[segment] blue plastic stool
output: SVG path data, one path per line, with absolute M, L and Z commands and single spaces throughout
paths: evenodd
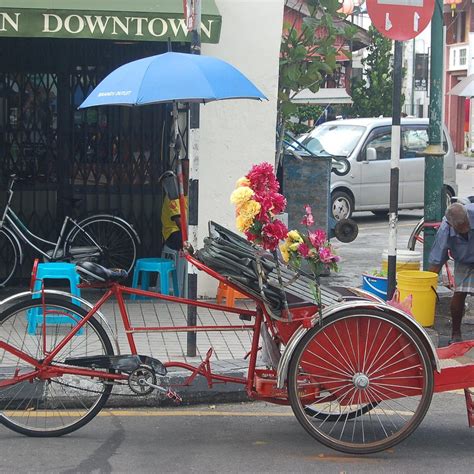
M 40 292 L 42 286 L 43 280 L 50 279 L 62 279 L 69 280 L 70 284 L 70 294 L 80 297 L 81 295 L 79 286 L 80 280 L 74 264 L 59 262 L 49 262 L 47 263 L 39 263 L 37 269 L 36 277 L 33 288 L 33 292 Z M 36 334 L 37 325 L 43 325 L 43 320 L 42 311 L 38 308 L 27 311 L 28 327 L 28 334 Z M 66 316 L 51 316 L 47 315 L 47 324 L 62 324 L 75 325 L 73 318 Z M 33 299 L 41 298 L 41 293 L 33 294 Z M 72 297 L 72 303 L 80 306 L 80 302 Z M 84 334 L 84 328 L 81 328 L 77 334 Z
M 172 249 L 164 244 L 162 251 L 161 257 L 167 259 L 172 260 L 176 268 L 177 276 L 179 287 L 179 295 L 182 296 L 187 297 L 187 288 L 186 283 L 187 271 L 187 262 L 184 256 L 182 256 L 180 251 Z
M 174 262 L 172 260 L 161 258 L 143 258 L 137 260 L 134 270 L 132 285 L 132 288 L 138 288 L 139 280 L 141 284 L 141 289 L 145 290 L 149 290 L 149 281 L 150 273 L 159 273 L 160 290 L 160 294 L 169 295 L 169 278 L 171 273 L 173 284 L 173 296 L 179 296 L 179 288 L 176 269 Z M 131 296 L 132 300 L 143 297 L 133 294 Z

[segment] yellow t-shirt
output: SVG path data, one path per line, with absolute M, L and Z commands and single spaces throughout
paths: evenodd
M 172 218 L 180 215 L 179 199 L 171 200 L 166 195 L 163 202 L 161 217 L 162 225 L 162 234 L 165 242 L 171 234 L 180 230 L 179 228 Z M 188 208 L 188 204 L 187 197 L 185 197 L 185 207 L 187 212 Z

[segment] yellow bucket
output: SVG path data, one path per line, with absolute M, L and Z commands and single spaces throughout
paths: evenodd
M 437 273 L 425 271 L 400 271 L 397 275 L 397 288 L 399 292 L 400 302 L 412 294 L 412 313 L 417 321 L 424 327 L 428 327 L 433 326 L 434 322 L 436 301 L 437 297 L 436 292 L 438 277 Z
M 397 250 L 396 265 L 396 272 L 407 270 L 420 270 L 421 252 L 415 251 L 406 250 L 400 249 L 402 250 Z M 388 250 L 384 250 L 382 256 L 382 270 L 386 272 L 388 271 Z

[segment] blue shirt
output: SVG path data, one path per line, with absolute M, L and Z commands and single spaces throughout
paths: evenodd
M 465 206 L 467 211 L 470 224 L 470 230 L 468 233 L 468 239 L 466 240 L 452 228 L 444 218 L 438 230 L 429 258 L 430 264 L 437 265 L 443 265 L 448 259 L 448 249 L 453 259 L 458 262 L 466 264 L 474 264 L 474 204 L 472 203 Z

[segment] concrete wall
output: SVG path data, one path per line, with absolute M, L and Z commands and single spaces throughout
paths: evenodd
M 222 16 L 222 29 L 219 45 L 203 45 L 201 53 L 224 59 L 238 68 L 268 97 L 269 101 L 234 100 L 211 103 L 201 106 L 201 117 L 199 179 L 200 184 L 199 203 L 199 247 L 207 233 L 207 221 L 213 220 L 235 231 L 234 207 L 228 200 L 237 179 L 248 171 L 251 165 L 263 161 L 274 162 L 276 116 L 276 105 L 278 78 L 278 60 L 283 17 L 283 0 L 216 0 L 217 5 Z M 199 296 L 215 296 L 217 285 L 216 281 L 199 272 L 199 283 L 198 292 Z

